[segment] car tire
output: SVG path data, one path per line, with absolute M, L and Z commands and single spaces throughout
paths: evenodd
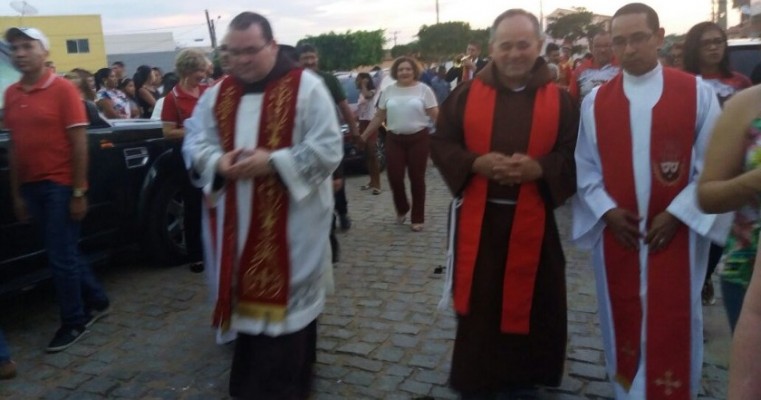
M 183 182 L 179 177 L 170 176 L 160 182 L 156 192 L 150 202 L 146 229 L 147 228 L 145 244 L 148 251 L 156 261 L 166 265 L 177 265 L 189 261 L 187 241 L 185 230 L 185 206 Z

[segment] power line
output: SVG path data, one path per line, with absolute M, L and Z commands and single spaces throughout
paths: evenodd
M 179 28 L 196 27 L 205 27 L 205 23 L 197 23 L 199 24 L 186 25 L 174 26 L 155 28 L 132 30 L 114 31 L 104 32 L 104 35 L 109 34 L 131 33 L 135 33 L 156 31 Z

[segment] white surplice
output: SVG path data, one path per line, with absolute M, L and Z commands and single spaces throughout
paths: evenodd
M 233 312 L 230 331 L 217 333 L 217 342 L 222 343 L 234 339 L 237 332 L 277 336 L 302 330 L 323 311 L 326 289 L 324 275 L 330 274 L 331 262 L 329 235 L 333 206 L 332 173 L 339 164 L 343 155 L 342 139 L 333 102 L 321 78 L 310 71 L 303 71 L 298 90 L 292 146 L 272 152 L 270 159 L 289 195 L 287 231 L 290 265 L 289 297 L 286 315 L 284 321 L 272 321 L 247 317 Z M 215 85 L 201 96 L 191 118 L 185 122 L 186 134 L 183 151 L 186 162 L 192 165 L 192 179 L 195 185 L 203 189 L 207 202 L 204 206 L 216 206 L 216 232 L 223 232 L 225 205 L 225 187 L 216 192 L 213 188 L 218 161 L 223 154 L 214 111 L 220 85 Z M 264 93 L 248 93 L 241 98 L 236 119 L 235 148 L 253 151 L 257 146 L 260 119 Z M 212 244 L 208 212 L 204 209 L 203 226 L 205 265 L 213 300 L 217 300 L 223 234 L 218 234 L 216 243 Z M 237 206 L 237 259 L 241 254 L 248 235 L 253 201 L 253 180 L 240 180 L 236 182 Z
M 714 123 L 721 111 L 715 93 L 707 84 L 697 79 L 697 121 L 688 184 L 666 209 L 689 228 L 689 249 L 691 268 L 691 378 L 690 385 L 692 399 L 697 397 L 700 381 L 703 347 L 701 291 L 705 275 L 710 240 L 723 244 L 728 232 L 731 216 L 706 215 L 698 208 L 696 196 L 697 179 L 702 169 L 704 152 Z M 606 278 L 603 249 L 604 214 L 617 205 L 605 189 L 596 137 L 595 114 L 595 100 L 597 93 L 596 88 L 583 101 L 579 133 L 575 155 L 577 170 L 577 194 L 573 200 L 573 241 L 580 247 L 592 250 L 598 297 L 598 307 L 609 378 L 615 376 L 616 355 L 615 338 Z M 623 80 L 624 92 L 630 104 L 633 167 L 639 216 L 647 216 L 651 185 L 651 162 L 650 149 L 652 110 L 663 93 L 663 69 L 660 65 L 643 76 L 635 76 L 624 73 Z M 647 262 L 648 246 L 640 241 L 640 293 L 643 315 L 640 365 L 629 392 L 614 381 L 616 399 L 645 400 L 645 383 L 647 288 Z M 639 226 L 642 233 L 647 231 L 645 217 Z M 617 113 L 612 109 L 605 112 Z

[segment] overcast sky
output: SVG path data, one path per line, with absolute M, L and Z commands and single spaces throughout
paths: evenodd
M 387 47 L 393 46 L 395 37 L 399 45 L 413 40 L 420 26 L 436 23 L 435 0 L 373 0 L 369 1 L 351 0 L 228 0 L 222 1 L 194 0 L 27 0 L 42 15 L 77 14 L 101 14 L 104 34 L 120 34 L 165 31 L 172 31 L 177 42 L 182 45 L 209 45 L 209 36 L 203 11 L 208 8 L 211 18 L 217 19 L 217 30 L 220 40 L 230 19 L 239 12 L 249 10 L 264 14 L 272 23 L 276 38 L 280 43 L 291 44 L 304 37 L 334 31 L 386 29 Z M 499 13 L 510 8 L 520 7 L 539 15 L 541 0 L 439 0 L 440 21 L 466 21 L 474 28 L 487 28 Z M 667 33 L 684 33 L 694 24 L 711 19 L 711 0 L 645 1 L 658 12 Z M 542 0 L 545 16 L 557 8 L 585 7 L 598 14 L 611 15 L 628 0 Z M 0 0 L 0 15 L 21 15 L 10 6 L 11 0 Z M 730 10 L 730 26 L 738 23 L 739 15 L 737 10 Z

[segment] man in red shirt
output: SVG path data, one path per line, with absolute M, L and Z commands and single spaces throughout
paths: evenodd
M 48 55 L 49 42 L 43 33 L 34 28 L 11 28 L 5 34 L 5 39 L 10 45 L 12 61 L 22 74 L 20 81 L 10 86 L 5 93 L 5 126 L 10 132 L 9 164 L 11 192 L 16 217 L 23 222 L 32 219 L 40 229 L 52 270 L 60 309 L 61 326 L 47 348 L 47 352 L 57 352 L 67 348 L 87 333 L 86 327 L 109 312 L 109 300 L 87 264 L 80 257 L 78 247 L 80 223 L 87 213 L 87 147 L 86 128 L 88 120 L 77 88 L 67 80 L 53 74 L 44 64 Z

